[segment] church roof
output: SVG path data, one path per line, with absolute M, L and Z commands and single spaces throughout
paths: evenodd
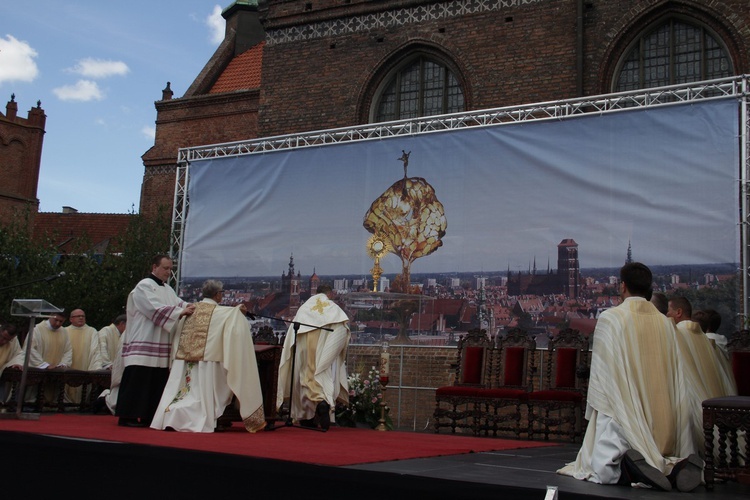
M 209 94 L 223 93 L 235 91 L 256 89 L 260 87 L 261 81 L 261 77 L 262 59 L 265 42 L 261 42 L 242 53 L 232 59 L 213 85 L 209 91 Z
M 104 253 L 112 240 L 125 234 L 131 219 L 131 214 L 76 213 L 39 212 L 34 218 L 34 234 L 35 238 L 51 237 L 60 253 L 68 253 L 77 251 L 80 244 L 84 241 L 90 245 L 89 249 L 95 253 Z M 109 248 L 109 251 L 120 251 L 116 248 Z
M 253 6 L 257 7 L 258 5 L 258 0 L 236 0 L 222 11 L 222 14 L 224 14 L 231 9 L 236 6 Z

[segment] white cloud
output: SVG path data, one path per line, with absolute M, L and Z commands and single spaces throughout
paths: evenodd
M 101 100 L 105 97 L 103 93 L 96 82 L 89 80 L 80 80 L 74 85 L 67 85 L 53 89 L 54 94 L 61 100 L 66 101 L 82 101 Z
M 224 38 L 226 21 L 221 15 L 222 9 L 219 5 L 215 5 L 211 14 L 206 19 L 206 23 L 210 30 L 210 38 L 211 42 L 217 44 L 222 42 Z
M 155 139 L 155 127 L 151 126 L 143 126 L 141 130 L 141 133 L 145 136 L 151 139 Z
M 0 83 L 18 81 L 31 82 L 40 74 L 34 58 L 39 54 L 27 43 L 19 40 L 10 35 L 6 35 L 5 39 L 0 38 Z
M 126 74 L 130 71 L 129 67 L 123 61 L 115 61 L 86 58 L 79 61 L 74 67 L 69 69 L 69 71 L 88 78 L 105 78 L 111 76 L 122 76 Z

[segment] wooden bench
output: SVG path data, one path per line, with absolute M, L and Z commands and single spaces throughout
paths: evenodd
M 28 368 L 26 378 L 26 388 L 36 388 L 36 395 L 35 402 L 28 404 L 37 412 L 48 410 L 63 412 L 68 408 L 76 408 L 82 412 L 90 410 L 95 399 L 102 390 L 110 387 L 111 374 L 109 370 L 86 371 L 70 369 L 50 369 Z M 23 374 L 23 370 L 6 368 L 0 376 L 0 383 L 9 383 L 11 388 L 9 399 L 5 402 L 0 403 L 7 411 L 15 411 L 16 407 L 18 392 Z M 65 386 L 82 387 L 81 404 L 68 402 L 65 397 Z M 45 394 L 51 393 L 55 396 L 48 399 Z

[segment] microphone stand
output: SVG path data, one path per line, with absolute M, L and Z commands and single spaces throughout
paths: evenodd
M 287 417 L 283 427 L 294 427 L 321 432 L 326 432 L 327 429 L 320 429 L 316 427 L 307 427 L 294 424 L 292 416 L 293 395 L 295 376 L 296 349 L 298 332 L 300 326 L 305 326 L 320 330 L 333 331 L 333 329 L 322 326 L 312 325 L 295 321 L 290 321 L 282 318 L 262 315 L 253 313 L 245 313 L 251 319 L 255 319 L 256 316 L 292 324 L 294 332 L 294 341 L 292 345 L 291 360 L 291 370 L 289 380 L 289 407 Z M 274 427 L 266 427 L 265 431 L 272 431 L 278 429 L 275 425 Z
M 20 287 L 45 281 L 45 282 L 49 282 L 59 278 L 65 276 L 65 272 L 62 272 L 54 275 L 36 279 L 26 282 L 3 287 L 0 288 L 0 292 L 8 291 L 9 290 Z

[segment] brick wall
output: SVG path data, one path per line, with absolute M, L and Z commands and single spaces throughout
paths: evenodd
M 435 409 L 435 388 L 453 384 L 455 372 L 456 347 L 412 346 L 397 346 L 391 345 L 388 350 L 390 354 L 390 366 L 388 386 L 386 388 L 386 400 L 391 410 L 394 428 L 419 432 L 434 432 L 432 415 Z M 380 345 L 350 345 L 347 358 L 347 366 L 350 374 L 359 372 L 364 379 L 372 367 L 380 367 Z M 538 348 L 534 353 L 534 364 L 537 368 L 532 377 L 533 389 L 537 390 L 540 386 L 540 377 L 544 376 L 541 365 L 547 350 Z
M 455 369 L 452 365 L 456 359 L 456 347 L 415 346 L 399 346 L 391 345 L 389 348 L 390 358 L 389 383 L 386 390 L 386 400 L 391 410 L 394 427 L 402 430 L 434 432 L 432 416 L 435 408 L 435 390 L 439 387 L 453 384 Z M 364 379 L 372 367 L 379 367 L 381 349 L 380 345 L 350 345 L 347 358 L 348 370 L 349 374 L 360 373 Z M 534 390 L 539 390 L 541 382 L 540 378 L 544 376 L 542 365 L 547 351 L 543 349 L 537 349 L 534 353 L 534 365 L 537 369 L 532 378 Z
M 451 365 L 456 360 L 456 347 L 449 347 L 390 346 L 389 350 L 390 356 L 389 383 L 386 390 L 386 400 L 391 410 L 394 427 L 418 431 L 425 430 L 432 432 L 431 422 L 435 403 L 434 395 L 437 387 L 452 384 L 454 371 Z M 350 345 L 348 353 L 348 373 L 360 373 L 364 377 L 373 366 L 379 367 L 381 349 L 379 345 Z
M 155 145 L 143 155 L 145 170 L 143 183 L 141 189 L 141 213 L 148 216 L 156 215 L 159 211 L 160 207 L 164 208 L 165 223 L 169 224 L 175 187 L 175 174 L 179 149 L 187 147 L 237 141 L 258 136 L 257 118 L 258 102 L 258 90 L 249 92 L 234 93 L 230 95 L 209 95 L 194 99 L 170 99 L 157 102 L 157 121 Z
M 267 46 L 263 61 L 273 61 L 273 71 L 263 72 L 260 127 L 263 136 L 335 127 L 366 122 L 370 103 L 359 101 L 364 96 L 370 96 L 379 82 L 371 80 L 387 76 L 379 69 L 408 45 L 417 44 L 439 51 L 455 61 L 467 92 L 467 109 L 480 109 L 574 96 L 575 87 L 575 9 L 570 1 L 550 1 L 496 11 L 424 21 L 399 27 L 328 36 L 299 43 L 283 43 Z M 384 2 L 379 9 L 393 7 L 394 2 Z M 398 6 L 407 7 L 417 2 L 398 2 Z M 273 26 L 273 6 L 268 16 Z
M 46 120 L 44 110 L 39 106 L 30 109 L 26 119 L 17 115 L 18 105 L 13 99 L 6 104 L 6 114 L 0 113 L 0 180 L 0 222 L 29 212 L 31 224 L 38 207 L 37 190 Z
M 270 0 L 260 13 L 267 33 L 260 89 L 214 95 L 195 95 L 157 102 L 157 135 L 154 147 L 144 155 L 145 175 L 140 211 L 147 213 L 161 203 L 171 205 L 174 191 L 174 175 L 161 171 L 164 181 L 157 181 L 149 168 L 174 165 L 178 148 L 368 123 L 375 91 L 401 57 L 417 45 L 427 53 L 441 54 L 458 75 L 465 92 L 467 111 L 609 93 L 617 62 L 644 27 L 658 21 L 665 13 L 683 15 L 702 23 L 725 43 L 735 65 L 734 74 L 750 73 L 750 1 L 681 0 L 635 0 L 621 3 L 608 0 L 515 0 L 484 2 L 401 0 L 366 1 L 312 0 Z M 203 71 L 191 88 L 210 88 Z M 222 67 L 217 61 L 211 61 L 206 67 Z

